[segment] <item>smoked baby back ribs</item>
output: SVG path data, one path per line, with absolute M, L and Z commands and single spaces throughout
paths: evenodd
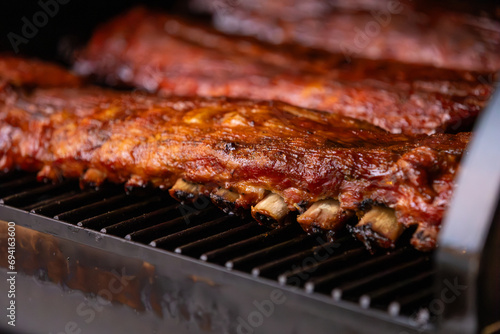
M 260 39 L 277 44 L 293 42 L 326 50 L 343 53 L 347 58 L 360 57 L 375 59 L 393 59 L 408 63 L 427 64 L 445 68 L 496 71 L 500 70 L 500 35 L 499 4 L 494 2 L 473 3 L 459 2 L 448 2 L 444 4 L 434 1 L 394 1 L 390 0 L 372 1 L 335 1 L 305 0 L 265 1 L 241 0 L 234 4 L 216 0 L 192 0 L 194 7 L 214 14 L 214 23 L 217 28 L 227 33 L 255 36 Z M 457 7 L 450 11 L 450 3 Z
M 0 101 L 0 170 L 24 169 L 38 172 L 39 179 L 80 178 L 82 183 L 98 185 L 107 180 L 132 186 L 150 185 L 166 189 L 179 200 L 189 200 L 201 195 L 208 196 L 219 206 L 228 211 L 238 212 L 251 210 L 253 216 L 261 222 L 277 226 L 293 222 L 294 215 L 306 231 L 322 231 L 334 233 L 345 228 L 346 223 L 359 218 L 359 222 L 349 228 L 368 246 L 392 247 L 404 229 L 417 226 L 411 243 L 419 250 L 433 250 L 444 212 L 449 202 L 459 161 L 469 138 L 468 134 L 410 137 L 388 133 L 369 124 L 339 115 L 299 108 L 282 102 L 262 102 L 216 98 L 159 97 L 136 93 L 119 92 L 93 87 L 79 88 L 55 88 L 23 90 L 18 88 L 7 90 Z
M 224 96 L 265 100 L 280 100 L 298 106 L 328 111 L 367 121 L 394 133 L 418 134 L 451 131 L 455 132 L 468 126 L 484 106 L 492 91 L 492 85 L 484 80 L 489 75 L 467 71 L 455 71 L 417 65 L 411 65 L 388 61 L 356 60 L 348 63 L 342 54 L 332 54 L 295 46 L 279 48 L 249 39 L 234 38 L 170 16 L 142 8 L 136 8 L 97 29 L 87 47 L 80 53 L 75 63 L 76 71 L 84 75 L 95 75 L 112 85 L 121 84 L 140 88 L 152 92 L 188 96 Z

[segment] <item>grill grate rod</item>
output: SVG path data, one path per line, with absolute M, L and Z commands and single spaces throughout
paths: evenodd
M 269 231 L 247 239 L 221 248 L 205 253 L 200 256 L 201 260 L 210 262 L 214 262 L 222 264 L 235 257 L 247 252 L 251 249 L 260 248 L 268 246 L 274 242 L 280 242 L 285 240 L 298 231 L 294 225 L 287 225 L 287 226 Z
M 415 292 L 409 295 L 402 297 L 398 298 L 389 304 L 388 309 L 387 308 L 389 314 L 394 317 L 404 314 L 409 315 L 414 314 L 415 310 L 421 307 L 418 313 L 425 312 L 423 313 L 428 313 L 427 307 L 432 299 L 435 292 L 433 288 L 429 287 Z
M 288 256 L 270 261 L 262 265 L 253 268 L 251 272 L 253 276 L 257 277 L 260 276 L 271 278 L 276 278 L 285 271 L 292 267 L 293 264 L 298 263 L 302 260 L 308 257 L 313 257 L 317 256 L 318 252 L 324 252 L 328 248 L 333 248 L 338 250 L 346 248 L 352 238 L 347 236 L 335 241 L 324 243 L 323 244 L 304 251 L 294 253 Z
M 46 216 L 53 217 L 64 212 L 69 211 L 77 207 L 81 207 L 94 202 L 103 200 L 107 196 L 119 194 L 118 193 L 115 188 L 108 188 L 97 191 L 92 189 L 81 191 L 76 190 L 75 194 L 68 193 L 66 198 L 48 200 L 33 204 L 31 212 L 34 213 Z
M 182 245 L 193 241 L 205 236 L 219 233 L 231 227 L 231 226 L 241 224 L 241 220 L 233 216 L 224 216 L 213 220 L 209 221 L 200 225 L 189 228 L 170 235 L 153 240 L 149 243 L 151 246 L 165 249 L 172 250 Z
M 273 257 L 281 257 L 291 252 L 304 249 L 309 248 L 317 244 L 320 236 L 316 234 L 310 235 L 300 235 L 290 240 L 267 247 L 261 250 L 256 251 L 237 257 L 226 262 L 225 266 L 229 269 L 250 270 L 258 264 L 256 263 L 262 263 Z
M 409 248 L 399 248 L 387 254 L 370 255 L 360 243 L 347 234 L 329 242 L 320 234 L 307 235 L 296 225 L 290 225 L 274 230 L 259 225 L 252 220 L 226 215 L 209 203 L 202 209 L 194 209 L 187 205 L 178 203 L 163 192 L 149 189 L 135 190 L 130 194 L 125 194 L 123 186 L 105 185 L 98 189 L 79 189 L 77 182 L 67 181 L 57 184 L 36 183 L 36 176 L 32 174 L 16 173 L 14 178 L 0 175 L 0 191 L 1 203 L 123 238 L 130 241 L 139 242 L 206 261 L 223 265 L 228 269 L 244 271 L 255 276 L 278 280 L 279 284 L 303 287 L 306 292 L 330 294 L 333 302 L 341 299 L 357 303 L 361 309 L 374 308 L 388 312 L 392 317 L 414 315 L 421 324 L 429 320 L 428 306 L 434 295 L 432 286 L 436 273 L 430 260 L 432 254 L 423 254 Z
M 389 285 L 381 288 L 377 288 L 370 292 L 362 295 L 359 300 L 361 307 L 368 308 L 375 303 L 378 304 L 384 304 L 386 305 L 394 299 L 394 296 L 408 294 L 409 291 L 416 291 L 428 286 L 432 286 L 432 280 L 437 271 L 434 270 L 430 270 L 398 282 L 393 282 Z
M 161 222 L 162 217 L 165 220 L 170 220 L 176 218 L 181 214 L 178 208 L 179 204 L 173 204 L 147 213 L 143 213 L 142 215 L 125 220 L 105 227 L 100 230 L 103 233 L 124 237 L 138 230 L 144 229 L 155 225 Z
M 179 217 L 181 213 L 179 210 L 178 217 L 174 219 L 165 221 L 159 224 L 144 228 L 130 233 L 125 236 L 125 239 L 147 244 L 158 238 L 158 236 L 163 235 L 163 236 L 172 234 L 192 226 L 196 226 L 208 220 L 223 216 L 222 212 L 214 207 L 210 207 L 210 208 L 200 211 L 192 213 L 183 217 Z
M 122 221 L 128 217 L 136 215 L 139 210 L 143 210 L 143 212 L 147 212 L 154 208 L 155 204 L 157 206 L 161 204 L 162 198 L 159 196 L 155 196 L 136 203 L 132 204 L 121 207 L 112 211 L 106 212 L 83 220 L 78 222 L 77 225 L 82 227 L 94 229 L 98 230 L 111 225 L 117 222 Z
M 246 224 L 235 228 L 230 229 L 221 233 L 205 238 L 192 242 L 176 248 L 174 252 L 181 254 L 186 254 L 193 257 L 198 257 L 205 252 L 225 246 L 243 240 L 241 239 L 249 238 L 258 233 L 262 232 L 263 228 L 256 221 L 251 221 Z
M 359 295 L 370 289 L 375 287 L 378 285 L 392 284 L 393 281 L 405 274 L 418 272 L 419 268 L 423 268 L 424 266 L 429 264 L 429 257 L 420 257 L 413 260 L 370 275 L 366 275 L 359 279 L 353 281 L 345 282 L 332 290 L 332 296 L 335 300 L 346 299 L 352 296 Z
M 312 262 L 312 264 L 299 267 L 295 269 L 278 276 L 279 283 L 283 285 L 287 284 L 302 285 L 306 282 L 303 277 L 309 278 L 312 274 L 319 275 L 327 272 L 333 268 L 343 268 L 350 265 L 351 263 L 360 261 L 367 258 L 370 255 L 365 248 L 361 246 L 361 247 L 349 250 L 337 255 L 330 257 L 329 253 L 320 255 L 317 252 L 315 257 L 308 257 L 303 260 L 303 263 L 307 261 L 307 263 Z M 328 259 L 321 261 L 316 260 L 326 255 Z
M 65 181 L 60 183 L 54 184 L 47 184 L 37 187 L 19 192 L 15 194 L 8 196 L 4 197 L 0 200 L 0 204 L 5 204 L 5 205 L 21 207 L 31 204 L 35 200 L 41 196 L 45 198 L 62 191 L 65 191 L 75 186 L 75 182 L 71 181 Z
M 355 278 L 357 276 L 361 276 L 365 275 L 365 272 L 369 272 L 369 270 L 382 269 L 393 266 L 403 261 L 406 261 L 415 257 L 416 256 L 416 252 L 407 248 L 401 248 L 388 254 L 378 255 L 375 257 L 367 258 L 367 260 L 340 270 L 336 270 L 324 275 L 310 279 L 305 285 L 305 290 L 310 293 L 315 292 L 330 292 L 340 282 Z
M 36 175 L 31 174 L 24 176 L 20 177 L 2 184 L 2 186 L 0 189 L 0 197 L 4 198 L 5 197 L 10 195 L 15 194 L 25 189 L 36 187 L 42 185 L 37 182 Z M 3 199 L 0 204 L 4 204 Z
M 85 219 L 90 218 L 103 213 L 108 212 L 112 209 L 125 205 L 130 202 L 130 197 L 122 193 L 109 198 L 105 198 L 100 201 L 92 203 L 59 214 L 53 217 L 58 220 L 70 222 L 75 224 Z

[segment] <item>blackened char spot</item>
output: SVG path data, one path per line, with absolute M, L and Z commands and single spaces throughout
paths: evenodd
M 196 195 L 192 193 L 187 192 L 180 190 L 175 190 L 173 196 L 174 198 L 183 203 L 184 201 L 188 201 L 191 202 L 195 199 Z
M 236 150 L 238 146 L 237 144 L 232 142 L 227 142 L 229 143 L 225 143 L 224 148 L 224 149 L 226 152 L 230 152 Z
M 215 205 L 227 214 L 231 214 L 230 215 L 234 214 L 243 216 L 244 214 L 244 209 L 240 208 L 238 208 L 234 202 L 229 201 L 223 197 L 213 193 L 211 195 L 210 193 L 210 198 Z
M 375 205 L 375 202 L 371 199 L 365 199 L 360 203 L 358 205 L 358 209 L 361 211 L 367 211 L 371 209 L 371 207 Z
M 373 230 L 370 223 L 365 225 L 360 226 L 356 225 L 356 226 L 347 225 L 347 229 L 359 240 L 364 243 L 365 246 L 368 251 L 373 254 L 377 250 L 377 246 L 384 249 L 391 249 L 395 248 L 395 243 L 389 239 L 381 235 Z
M 254 217 L 260 224 L 274 228 L 280 226 L 280 224 L 274 219 L 273 218 L 258 212 L 256 213 L 255 213 Z
M 304 211 L 306 211 L 308 204 L 308 202 L 306 201 L 299 201 L 301 202 L 297 203 L 297 207 L 298 206 Z

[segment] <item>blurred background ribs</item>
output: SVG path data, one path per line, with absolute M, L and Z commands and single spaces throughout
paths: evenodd
M 429 66 L 389 61 L 358 59 L 347 62 L 344 56 L 292 45 L 278 47 L 249 39 L 235 38 L 166 14 L 138 7 L 99 27 L 86 47 L 76 57 L 75 70 L 82 75 L 94 75 L 110 85 L 125 85 L 168 95 L 241 97 L 265 100 L 279 100 L 303 107 L 329 111 L 367 121 L 394 133 L 419 134 L 429 134 L 448 131 L 457 132 L 468 128 L 492 93 L 492 84 L 478 79 L 487 76 L 487 72 L 441 69 Z

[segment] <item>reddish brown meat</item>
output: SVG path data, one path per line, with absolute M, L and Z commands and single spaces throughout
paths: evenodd
M 77 77 L 61 67 L 53 64 L 37 60 L 27 59 L 6 54 L 0 54 L 0 88 L 7 84 L 17 86 L 21 85 L 25 87 L 46 87 L 63 86 L 72 87 L 81 85 L 81 79 Z
M 298 106 L 329 111 L 367 121 L 394 133 L 427 134 L 449 130 L 456 131 L 471 123 L 491 94 L 492 84 L 482 81 L 487 75 L 479 73 L 438 69 L 430 67 L 397 63 L 366 60 L 357 60 L 347 63 L 342 55 L 334 55 L 299 47 L 278 48 L 248 39 L 236 39 L 171 17 L 167 15 L 137 8 L 97 29 L 87 48 L 80 54 L 74 68 L 83 75 L 93 74 L 105 79 L 110 84 L 123 83 L 153 92 L 189 96 L 225 96 L 284 101 Z
M 84 88 L 65 88 L 35 89 L 27 93 L 20 90 L 5 89 L 0 104 L 0 170 L 9 170 L 18 167 L 28 170 L 39 170 L 39 178 L 58 179 L 62 176 L 70 178 L 81 178 L 82 182 L 98 184 L 105 180 L 139 187 L 149 183 L 162 188 L 170 188 L 179 178 L 194 185 L 193 189 L 206 195 L 228 189 L 235 199 L 232 206 L 236 209 L 249 209 L 270 193 L 279 195 L 291 211 L 302 210 L 321 199 L 339 199 L 343 211 L 360 214 L 373 204 L 395 209 L 398 226 L 418 225 L 419 229 L 412 242 L 417 249 L 426 250 L 434 248 L 444 211 L 448 206 L 459 161 L 470 135 L 437 135 L 412 138 L 387 133 L 369 124 L 338 115 L 303 109 L 279 102 L 257 102 L 246 100 L 187 98 L 163 98 L 88 87 Z
M 390 0 L 372 1 L 339 1 L 301 0 L 271 1 L 240 0 L 235 3 L 216 0 L 194 0 L 195 7 L 214 13 L 214 24 L 224 32 L 255 36 L 263 40 L 277 44 L 293 42 L 335 52 L 344 53 L 347 58 L 360 57 L 375 59 L 392 59 L 410 63 L 426 64 L 447 68 L 496 71 L 500 70 L 500 39 L 499 4 L 494 2 L 480 4 L 476 3 L 459 6 L 457 1 L 452 2 L 458 10 L 452 11 L 435 1 L 394 1 Z

